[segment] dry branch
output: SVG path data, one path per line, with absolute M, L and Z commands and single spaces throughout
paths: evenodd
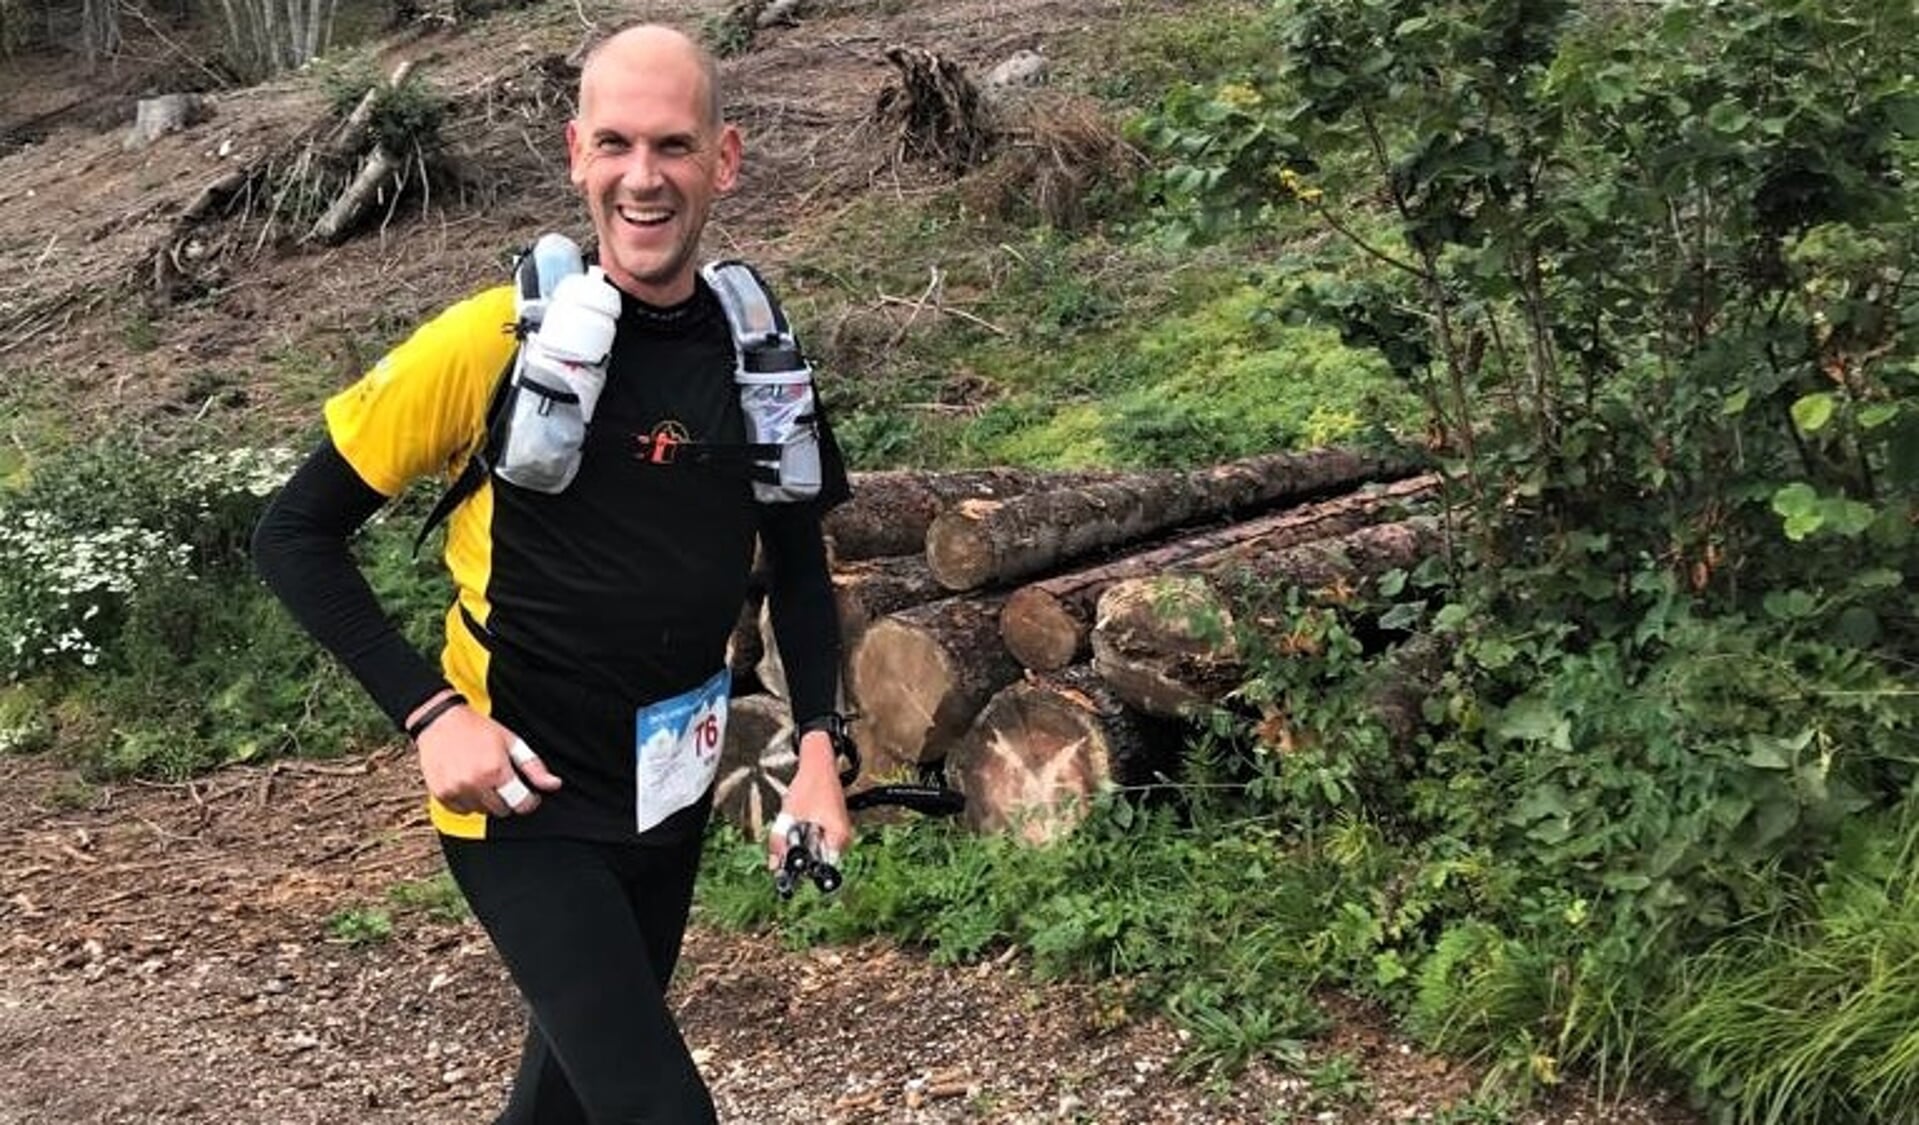
M 1113 583 L 1172 570 L 1201 557 L 1254 539 L 1280 549 L 1310 540 L 1341 535 L 1392 517 L 1406 504 L 1435 492 L 1438 479 L 1428 475 L 1219 528 L 1095 566 L 1051 576 L 1022 586 L 1010 595 L 1001 612 L 1000 633 L 1009 652 L 1027 669 L 1043 672 L 1061 669 L 1085 656 L 1099 595 Z

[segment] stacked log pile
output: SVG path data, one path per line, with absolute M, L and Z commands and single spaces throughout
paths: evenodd
M 854 498 L 829 516 L 826 527 L 843 643 L 843 696 L 865 764 L 860 785 L 942 772 L 965 796 L 973 827 L 1044 843 L 1070 829 L 1102 788 L 1150 784 L 1176 774 L 1189 721 L 1238 686 L 1246 671 L 1234 639 L 1235 612 L 1257 593 L 1279 587 L 1356 589 L 1388 570 L 1412 566 L 1440 545 L 1436 519 L 1413 513 L 1437 504 L 1438 481 L 1408 456 L 1330 449 L 1248 458 L 1196 471 L 1060 473 L 1008 469 L 854 474 Z M 779 656 L 763 614 L 736 633 L 734 665 L 755 690 L 734 700 L 718 800 L 724 813 L 754 833 L 772 816 L 794 764 Z

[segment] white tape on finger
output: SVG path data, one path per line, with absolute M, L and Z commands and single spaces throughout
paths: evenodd
M 514 766 L 522 766 L 536 759 L 537 755 L 523 739 L 516 738 L 509 748 L 509 757 Z
M 797 823 L 790 813 L 782 811 L 775 818 L 770 827 L 771 834 L 783 839 L 791 828 Z
M 526 801 L 531 794 L 529 788 L 519 777 L 515 777 L 509 781 L 497 787 L 496 792 L 511 810 L 517 811 L 519 805 Z

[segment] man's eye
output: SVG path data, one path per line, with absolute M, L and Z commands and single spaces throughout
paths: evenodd
M 596 143 L 596 147 L 603 152 L 616 152 L 623 151 L 627 148 L 626 141 L 616 137 L 601 137 Z

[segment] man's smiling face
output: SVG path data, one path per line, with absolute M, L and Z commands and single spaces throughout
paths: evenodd
M 579 115 L 567 125 L 571 180 L 584 195 L 599 240 L 599 261 L 611 281 L 629 294 L 655 305 L 672 305 L 693 293 L 697 247 L 714 198 L 734 187 L 743 149 L 736 129 L 719 121 L 708 74 L 696 46 L 682 36 L 656 28 L 640 28 L 609 39 L 588 61 L 582 76 Z

